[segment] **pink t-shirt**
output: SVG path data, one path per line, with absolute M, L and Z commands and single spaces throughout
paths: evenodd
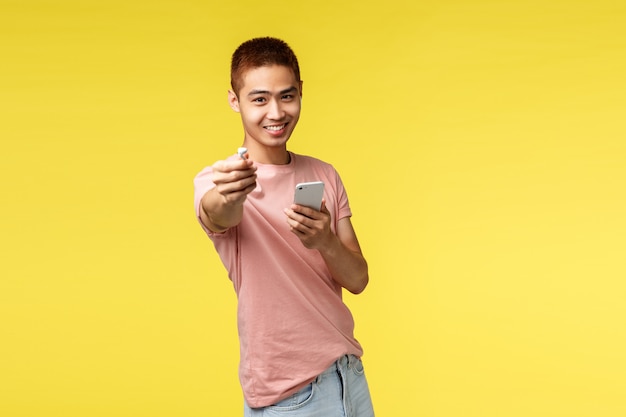
M 321 181 L 325 182 L 324 199 L 332 218 L 331 227 L 334 232 L 339 219 L 351 216 L 347 195 L 339 176 L 331 165 L 310 157 L 291 153 L 291 162 L 286 165 L 266 165 L 257 163 L 257 188 L 249 194 L 244 205 L 244 215 L 239 225 L 221 233 L 212 233 L 204 226 L 229 274 L 238 297 L 238 327 L 240 342 L 240 358 L 239 375 L 245 398 L 251 407 L 260 407 L 273 404 L 304 387 L 342 355 L 347 354 L 362 355 L 362 348 L 353 335 L 354 323 L 351 313 L 342 300 L 342 288 L 333 278 L 318 251 L 307 249 L 289 229 L 283 209 L 292 204 L 295 185 L 300 182 Z M 194 180 L 196 213 L 199 219 L 200 201 L 203 195 L 214 186 L 211 180 L 211 167 L 201 171 Z

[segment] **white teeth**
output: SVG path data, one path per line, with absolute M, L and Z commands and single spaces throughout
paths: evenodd
M 283 129 L 285 127 L 284 123 L 283 125 L 277 126 L 267 126 L 264 128 L 268 130 L 277 131 Z

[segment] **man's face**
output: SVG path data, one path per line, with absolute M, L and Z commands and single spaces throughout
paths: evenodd
M 258 145 L 272 148 L 285 146 L 299 119 L 301 107 L 301 82 L 297 81 L 291 69 L 285 66 L 273 65 L 260 67 L 247 71 L 243 78 L 243 86 L 240 90 L 238 96 L 233 92 L 229 90 L 229 103 L 233 109 L 241 114 L 245 135 L 245 143 L 249 148 Z

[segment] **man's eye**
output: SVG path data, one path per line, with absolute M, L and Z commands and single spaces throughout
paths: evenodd
M 293 99 L 294 96 L 292 95 L 284 95 L 282 96 L 283 100 L 289 100 Z
M 258 97 L 252 100 L 255 103 L 261 103 L 265 102 L 265 99 L 262 97 Z

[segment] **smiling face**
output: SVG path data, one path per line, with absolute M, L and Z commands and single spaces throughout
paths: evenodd
M 244 129 L 245 135 L 243 146 L 248 148 L 251 159 L 264 163 L 286 163 L 288 159 L 286 144 L 294 129 L 299 119 L 301 107 L 302 83 L 297 81 L 293 71 L 288 67 L 279 65 L 257 67 L 248 71 L 243 75 L 243 84 L 236 95 L 234 91 L 229 91 L 229 104 L 235 111 L 240 113 Z

